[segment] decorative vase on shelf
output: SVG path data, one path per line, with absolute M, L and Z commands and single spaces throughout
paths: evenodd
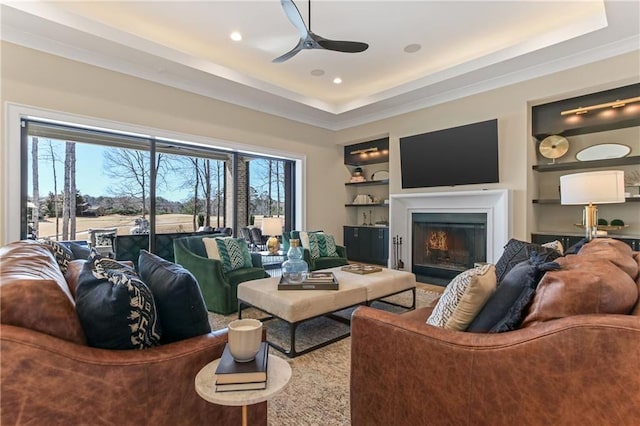
M 300 248 L 300 240 L 296 239 L 290 239 L 290 247 L 287 253 L 287 259 L 282 265 L 282 274 L 284 279 L 291 284 L 297 284 L 301 283 L 305 280 L 308 270 L 308 265 L 303 259 L 303 251 L 301 246 Z

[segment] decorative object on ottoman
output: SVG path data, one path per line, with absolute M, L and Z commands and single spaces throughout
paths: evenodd
M 287 259 L 282 265 L 282 277 L 287 283 L 294 284 L 298 284 L 303 282 L 309 269 L 307 264 L 303 259 L 303 252 L 298 239 L 291 239 L 289 251 L 287 253 Z

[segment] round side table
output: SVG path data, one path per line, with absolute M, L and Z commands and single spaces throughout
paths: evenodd
M 292 374 L 291 368 L 286 361 L 273 355 L 269 355 L 267 371 L 267 388 L 260 390 L 248 390 L 238 391 L 216 392 L 215 387 L 216 377 L 215 372 L 221 359 L 217 359 L 204 366 L 197 374 L 195 380 L 195 389 L 199 396 L 209 402 L 221 405 L 230 406 L 242 406 L 242 425 L 247 426 L 247 405 L 256 404 L 267 400 L 282 391 L 289 381 Z

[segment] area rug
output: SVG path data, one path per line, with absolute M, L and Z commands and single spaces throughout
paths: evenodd
M 350 363 L 350 337 L 291 360 L 271 347 L 271 353 L 286 360 L 292 368 L 292 379 L 286 388 L 268 402 L 268 425 L 273 426 L 303 426 L 307 425 L 342 426 L 350 424 L 349 388 Z M 297 330 L 296 348 L 301 350 L 310 345 L 348 331 L 348 326 L 339 322 L 324 318 L 316 318 L 300 325 Z M 264 322 L 268 338 L 289 348 L 289 329 L 285 323 L 276 319 Z M 236 314 L 224 316 L 209 312 L 209 319 L 214 330 L 226 327 L 228 323 L 238 318 Z M 439 296 L 439 293 L 418 288 L 416 293 L 417 307 L 426 306 Z M 395 303 L 409 305 L 411 300 L 410 291 L 386 299 Z M 252 308 L 243 311 L 243 318 L 263 318 L 265 314 Z M 373 303 L 375 308 L 399 313 L 404 310 L 394 306 L 382 303 Z M 349 317 L 353 309 L 339 311 L 339 315 Z

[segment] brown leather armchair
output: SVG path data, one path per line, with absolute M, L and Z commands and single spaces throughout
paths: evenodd
M 48 249 L 34 242 L 18 242 L 0 248 L 1 318 L 0 332 L 1 368 L 1 423 L 5 425 L 20 424 L 149 424 L 160 425 L 241 424 L 241 408 L 220 406 L 206 402 L 195 393 L 194 382 L 196 374 L 204 365 L 221 356 L 227 337 L 226 329 L 165 345 L 143 350 L 106 350 L 87 346 L 74 306 L 75 276 L 83 261 L 73 261 L 65 279 Z M 249 406 L 249 423 L 267 425 L 267 405 L 263 403 Z
M 351 325 L 351 418 L 353 426 L 394 425 L 540 425 L 636 425 L 640 417 L 640 302 L 628 315 L 599 313 L 567 316 L 505 333 L 485 334 L 455 331 L 425 324 L 433 307 L 425 307 L 400 315 L 360 306 L 353 314 Z M 635 252 L 635 259 L 640 265 L 640 253 Z M 640 288 L 640 273 L 635 282 Z

